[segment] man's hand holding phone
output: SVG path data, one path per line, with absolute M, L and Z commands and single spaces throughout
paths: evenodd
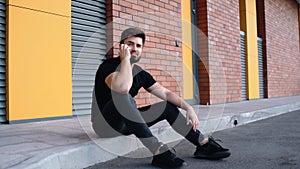
M 122 44 L 120 45 L 120 49 L 119 53 L 121 61 L 126 60 L 130 61 L 131 56 L 130 47 L 126 44 Z

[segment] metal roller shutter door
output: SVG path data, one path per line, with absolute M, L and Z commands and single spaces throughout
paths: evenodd
M 6 122 L 6 0 L 0 0 L 0 122 Z
M 72 69 L 73 103 L 73 114 L 75 115 L 90 114 L 91 105 L 92 99 L 92 93 L 94 82 L 95 74 L 98 67 L 101 62 L 101 60 L 105 58 L 106 50 L 106 31 L 105 27 L 106 23 L 106 4 L 105 0 L 72 0 Z
M 245 32 L 242 32 L 241 30 L 240 34 L 240 38 L 241 54 L 241 70 L 242 86 L 242 100 L 246 100 L 247 98 L 247 94 L 246 73 L 246 55 L 245 36 Z
M 259 90 L 260 98 L 264 98 L 264 75 L 263 71 L 264 73 L 263 66 L 263 52 L 262 43 L 262 39 L 258 37 L 257 39 L 258 45 L 258 62 L 259 66 L 258 64 L 259 68 L 258 66 L 259 70 Z

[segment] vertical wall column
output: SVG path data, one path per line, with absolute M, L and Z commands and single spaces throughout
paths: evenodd
M 192 33 L 191 12 L 191 4 L 190 0 L 186 1 L 182 1 L 181 5 L 182 7 L 182 13 L 181 11 L 182 19 L 182 48 L 183 68 L 183 93 L 184 99 L 193 99 L 194 95 L 193 90 L 194 90 L 193 81 L 193 68 L 192 39 Z
M 258 63 L 258 56 L 257 35 L 256 10 L 256 0 L 240 0 L 240 20 L 241 18 L 240 25 L 241 29 L 246 35 L 246 62 L 247 84 L 247 98 L 250 99 L 254 99 L 259 98 L 259 84 Z
M 7 41 L 8 93 L 8 118 L 9 122 L 21 120 L 35 119 L 42 118 L 68 116 L 72 115 L 72 94 L 71 37 L 71 0 L 53 0 L 33 1 L 7 0 L 8 13 L 7 34 Z
M 202 104 L 210 104 L 211 102 L 211 95 L 210 90 L 211 86 L 209 78 L 209 52 L 208 31 L 208 17 L 209 19 L 208 12 L 208 7 L 207 0 L 197 0 L 196 3 L 197 28 L 199 29 L 197 33 L 197 52 L 199 56 L 198 67 L 198 77 L 199 83 L 198 81 L 199 91 L 199 103 Z

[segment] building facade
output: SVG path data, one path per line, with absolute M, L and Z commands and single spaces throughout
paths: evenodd
M 0 122 L 13 123 L 69 117 L 75 115 L 89 114 L 91 105 L 94 78 L 96 70 L 104 59 L 117 56 L 118 52 L 118 42 L 122 31 L 129 27 L 138 27 L 145 31 L 147 36 L 143 56 L 139 64 L 154 75 L 155 79 L 171 90 L 183 97 L 192 104 L 215 104 L 296 95 L 300 94 L 300 24 L 299 0 L 187 0 L 89 0 L 44 0 L 38 1 L 0 0 L 1 34 L 1 49 L 0 53 L 1 69 L 1 97 Z M 143 90 L 135 99 L 139 106 L 160 101 Z

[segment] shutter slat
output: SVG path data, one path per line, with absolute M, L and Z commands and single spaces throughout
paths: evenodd
M 79 9 L 84 9 L 92 11 L 103 11 L 104 14 L 105 12 L 105 3 L 98 2 L 90 0 L 83 1 L 79 0 L 72 0 L 72 9 L 74 9 L 77 13 L 76 7 L 81 8 Z
M 106 27 L 104 26 L 99 27 L 101 28 L 96 27 L 88 26 L 76 23 L 73 23 L 72 25 L 72 29 L 75 30 L 84 30 L 86 32 L 91 32 L 93 35 L 93 33 L 97 33 L 101 35 L 105 34 Z M 77 32 L 72 32 L 75 33 Z
M 102 49 L 88 48 L 83 46 L 81 47 L 72 46 L 72 51 L 78 53 L 80 53 L 80 56 L 83 57 L 84 57 L 84 54 L 101 54 L 103 56 L 105 55 L 105 51 L 101 50 Z
M 82 36 L 88 38 L 88 39 L 93 38 L 106 39 L 105 35 L 102 34 L 98 32 L 91 32 L 87 31 L 77 30 L 73 28 L 72 29 L 72 35 Z M 76 38 L 76 36 L 72 36 L 72 38 Z
M 92 92 L 93 88 L 94 87 L 84 86 L 73 86 L 73 90 L 74 94 L 76 91 L 77 93 L 82 92 L 88 91 Z M 79 99 L 81 98 L 76 98 Z
M 84 42 L 89 41 L 87 42 L 94 43 L 104 45 L 106 44 L 104 43 L 103 40 L 104 39 L 106 38 L 104 36 L 103 39 L 99 38 L 94 38 L 93 36 L 91 37 L 79 36 L 74 34 L 72 37 L 72 44 L 78 41 L 79 42 Z
M 84 58 L 93 59 L 98 60 L 102 60 L 103 57 L 104 56 L 98 53 L 99 54 L 93 54 L 83 53 L 77 52 L 73 52 L 72 55 L 73 58 L 82 58 L 83 54 L 84 56 Z
M 101 28 L 102 24 L 106 22 L 103 21 L 101 25 L 101 22 L 93 22 L 88 20 L 80 19 L 72 18 L 72 23 L 83 24 L 81 25 L 89 26 L 97 28 Z

